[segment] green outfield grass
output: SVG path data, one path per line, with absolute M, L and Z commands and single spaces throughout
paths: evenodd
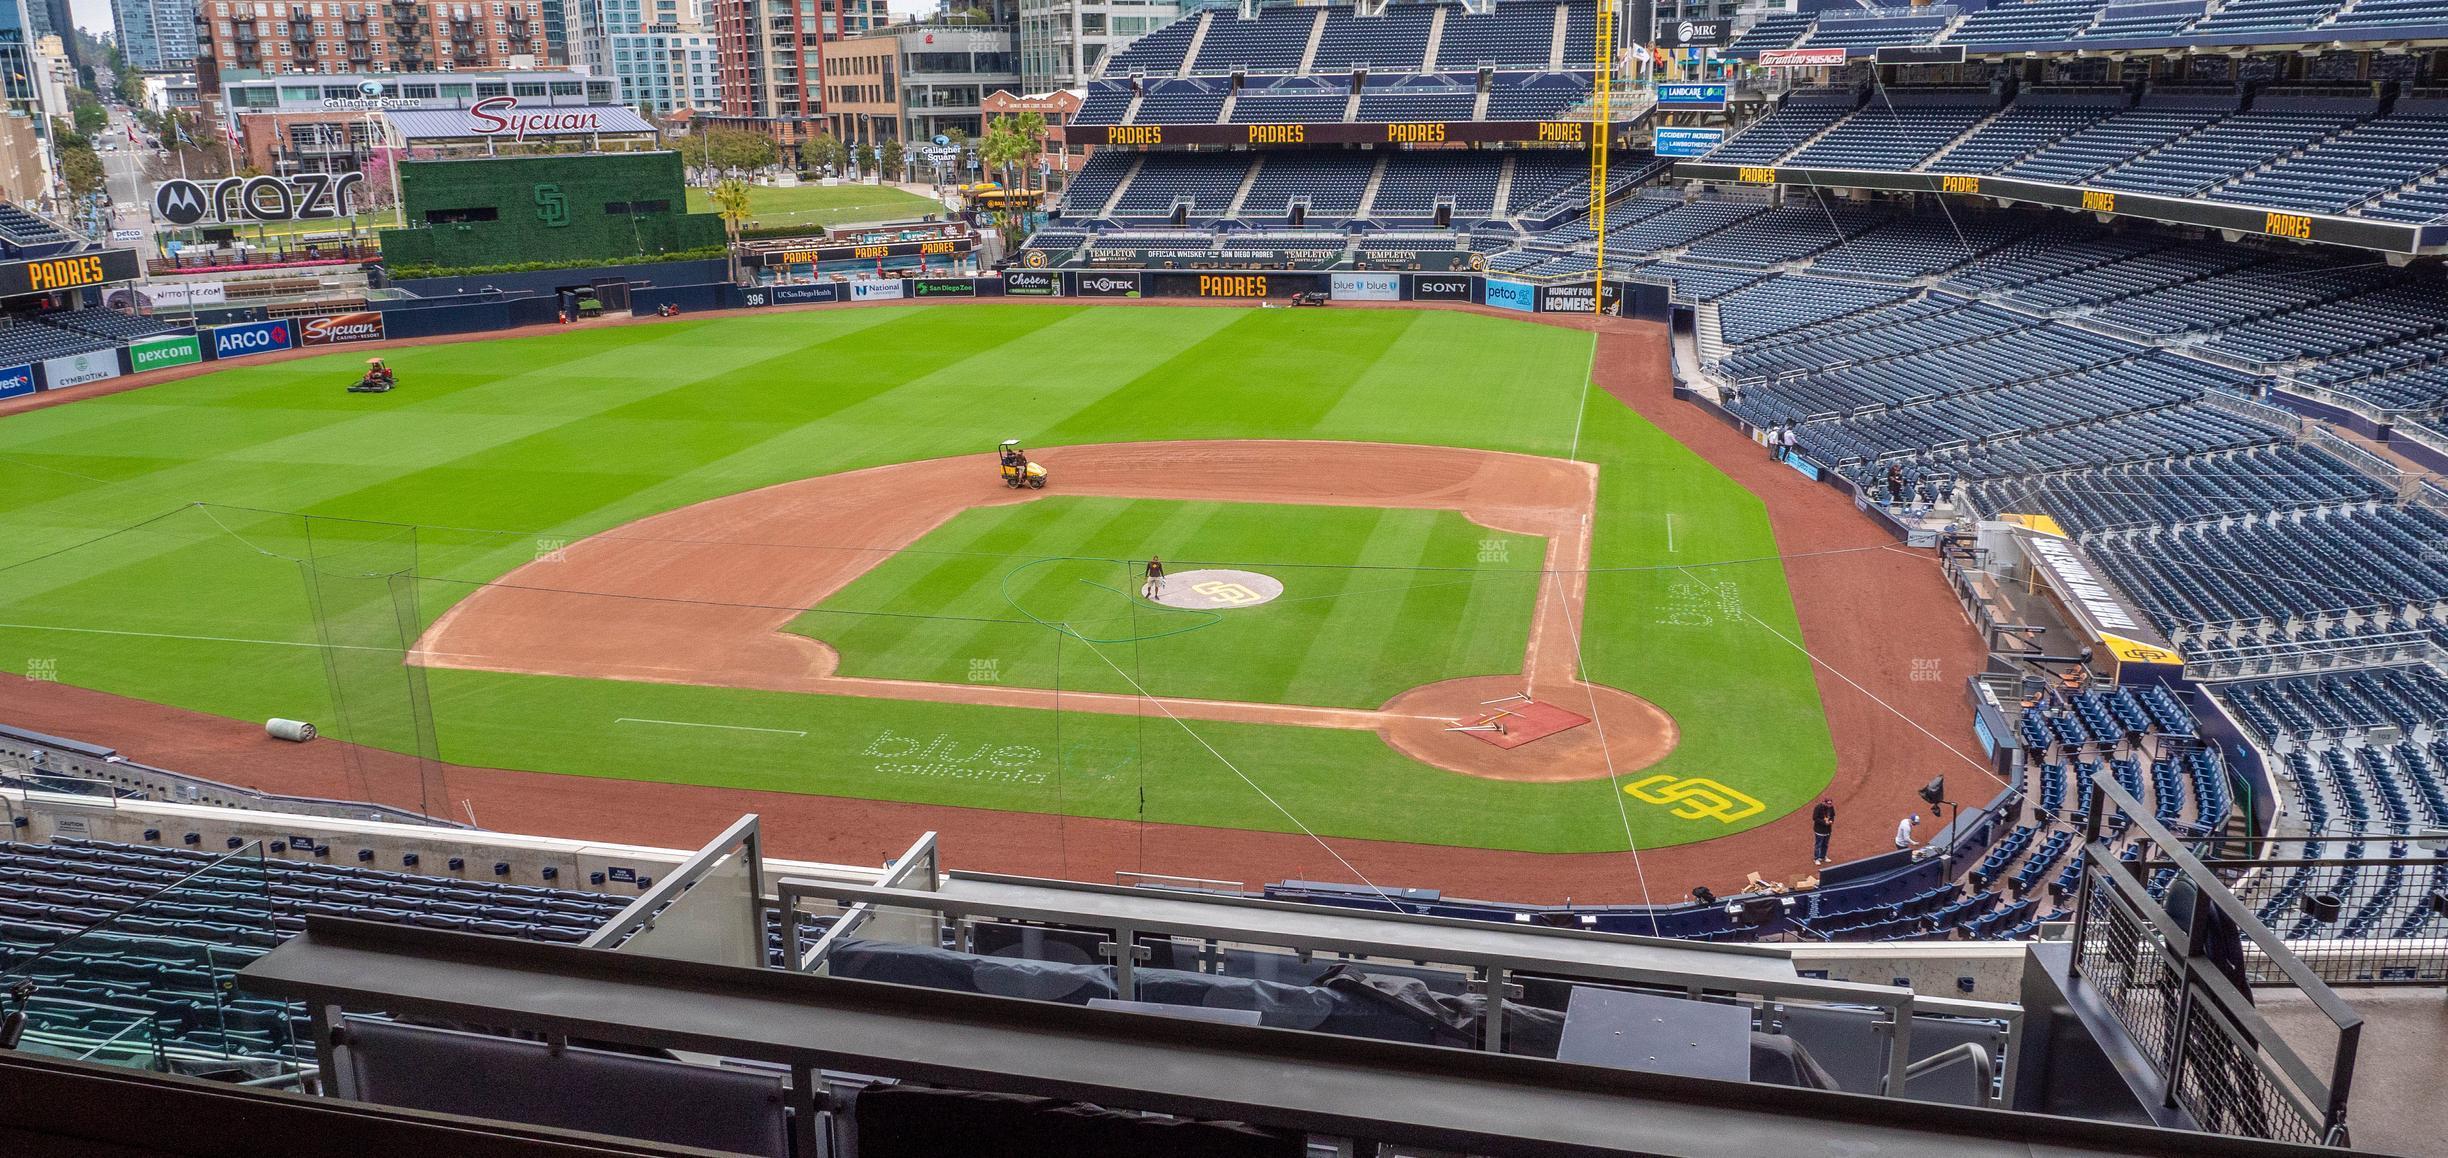
M 944 682 L 978 681 L 1070 690 L 1369 708 L 1428 681 L 1520 671 L 1545 544 L 1541 538 L 1493 532 L 1449 511 L 1051 497 L 1023 505 L 968 510 L 795 621 L 791 629 L 836 646 L 846 675 Z M 1136 560 L 1157 549 L 1175 571 L 1217 566 L 1258 570 L 1286 584 L 1282 597 L 1265 605 L 1227 611 L 1182 611 L 1139 600 Z M 1110 648 L 1134 666 L 1108 665 L 1090 649 Z M 1481 562 L 1482 547 L 1493 542 L 1506 562 Z M 1046 624 L 1058 624 L 1072 636 L 1064 648 Z
M 1583 657 L 1589 676 L 1651 699 L 1677 718 L 1681 745 L 1655 772 L 1713 778 L 1761 799 L 1764 810 L 1734 825 L 1679 819 L 1606 783 L 1502 784 L 1413 765 L 1366 732 L 1201 723 L 1195 740 L 1165 720 L 434 670 L 429 687 L 443 757 L 464 764 L 1290 831 L 1286 809 L 1319 834 L 1548 851 L 1600 851 L 1719 837 L 1798 808 L 1829 779 L 1833 759 L 1807 660 L 1779 636 L 1799 636 L 1764 512 L 1753 497 L 1586 382 L 1592 340 L 1584 333 L 1458 313 L 947 304 L 706 318 L 393 351 L 404 388 L 383 397 L 344 394 L 362 353 L 256 365 L 0 420 L 0 668 L 251 721 L 277 715 L 314 719 L 332 734 L 396 748 L 407 742 L 394 596 L 413 596 L 412 620 L 430 621 L 469 590 L 568 540 L 697 501 L 818 474 L 965 453 L 1014 435 L 1045 445 L 1183 438 L 1322 438 L 1467 446 L 1593 460 L 1602 469 Z M 1438 640 L 1425 606 L 1382 627 L 1326 622 L 1313 639 L 1354 659 L 1343 686 L 1281 644 L 1215 634 L 1111 646 L 1016 634 L 995 645 L 1072 672 L 1111 656 L 1173 691 L 1229 676 L 1288 700 L 1363 699 L 1397 680 L 1359 641 L 1384 630 L 1405 662 L 1472 667 L 1519 643 Z M 1477 531 L 1383 512 L 1305 509 L 1268 534 L 1225 507 L 1197 528 L 1226 557 L 1360 559 L 1411 550 L 1446 559 Z M 1063 541 L 1043 554 L 1108 553 L 1082 499 L 1011 508 L 1004 526 L 958 519 L 937 534 L 1044 532 Z M 980 573 L 935 575 L 915 554 L 885 565 L 911 583 L 844 591 L 842 606 L 877 611 L 933 582 L 956 608 L 977 605 Z M 892 633 L 865 625 L 843 638 L 854 663 L 909 663 Z M 1477 633 L 1516 631 L 1495 605 L 1502 583 L 1453 611 Z M 1124 504 L 1120 519 L 1188 519 L 1202 504 Z M 626 721 L 681 721 L 773 730 L 740 734 Z M 1375 603 L 1343 598 L 1334 607 L 1380 615 Z
M 812 183 L 789 187 L 750 186 L 751 227 L 824 226 L 906 220 L 946 210 L 940 202 L 887 185 L 843 184 L 829 187 Z M 708 189 L 691 187 L 687 192 L 688 212 L 714 212 Z

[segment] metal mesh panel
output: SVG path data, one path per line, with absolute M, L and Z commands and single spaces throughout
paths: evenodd
M 2273 1078 L 2269 1059 L 2209 1003 L 2195 1003 L 2185 1024 L 2185 1059 L 2178 1078 L 2176 1094 L 2181 1105 L 2208 1131 L 2306 1144 L 2321 1143 L 2320 1115 L 2302 1106 L 2282 1083 Z
M 2084 938 L 2077 947 L 2080 970 L 2136 1041 L 2153 1060 L 2154 1068 L 2162 1068 L 2170 1054 L 2180 979 L 2170 963 L 2170 953 L 2156 930 L 2117 900 L 2105 886 L 2096 884 L 2089 890 Z

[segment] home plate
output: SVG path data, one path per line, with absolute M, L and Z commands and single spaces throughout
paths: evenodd
M 1454 729 L 1497 748 L 1509 750 L 1588 724 L 1591 718 L 1552 705 L 1530 700 L 1515 700 L 1474 719 L 1461 723 Z
M 1201 569 L 1168 574 L 1161 582 L 1161 589 L 1153 595 L 1151 601 L 1167 607 L 1202 610 L 1218 610 L 1251 607 L 1274 600 L 1283 593 L 1283 583 L 1269 576 L 1243 570 Z

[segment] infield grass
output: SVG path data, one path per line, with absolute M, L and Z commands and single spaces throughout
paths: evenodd
M 983 682 L 1068 690 L 1371 709 L 1423 682 L 1521 671 L 1545 543 L 1539 537 L 1491 531 L 1450 511 L 1058 497 L 964 512 L 796 620 L 790 630 L 829 642 L 842 654 L 841 674 L 939 682 Z M 1206 567 L 1256 570 L 1285 584 L 1280 599 L 1249 608 L 1203 611 L 1168 608 L 1140 599 L 1138 561 L 1156 548 L 1176 574 Z M 1130 662 L 1107 664 L 1099 649 Z M 1071 639 L 1061 648 L 1053 624 Z
M 1596 461 L 1601 471 L 1583 659 L 1589 677 L 1646 696 L 1677 719 L 1680 745 L 1653 773 L 1711 777 L 1761 799 L 1763 810 L 1731 826 L 1631 800 L 1606 780 L 1547 785 L 1494 782 L 1413 765 L 1365 731 L 1200 723 L 1195 738 L 1163 718 L 930 704 L 435 669 L 429 683 L 442 756 L 460 764 L 1288 831 L 1293 817 L 1320 834 L 1541 851 L 1604 851 L 1720 837 L 1800 807 L 1834 766 L 1823 719 L 1766 519 L 1756 499 L 1586 382 L 1592 339 L 1584 333 L 1458 313 L 969 304 L 697 318 L 390 352 L 404 387 L 381 397 L 343 393 L 361 353 L 231 368 L 184 381 L 0 419 L 0 669 L 247 720 L 311 718 L 334 735 L 399 748 L 408 742 L 396 612 L 426 623 L 471 589 L 574 539 L 689 503 L 828 472 L 987 450 L 1003 436 L 1049 445 L 1187 438 L 1313 438 L 1468 446 Z M 1328 634 L 1351 661 L 1349 690 L 1321 690 L 1342 662 L 1296 663 L 1273 643 L 1231 647 L 1223 634 L 1128 645 L 1166 691 L 1225 677 L 1282 697 L 1367 699 L 1386 678 L 1356 630 Z M 1390 549 L 1310 509 L 1267 544 L 1216 512 L 1217 556 L 1313 552 L 1331 559 Z M 1047 649 L 1066 672 L 1107 659 L 1059 636 L 995 646 Z M 1375 653 L 1414 659 L 1428 629 L 1396 625 Z M 1411 532 L 1445 553 L 1464 542 L 1431 520 Z M 1092 508 L 1068 501 L 1013 509 L 1040 519 Z M 896 645 L 879 635 L 852 651 L 890 663 Z M 1471 664 L 1518 646 L 1459 644 Z M 1474 632 L 1504 617 L 1460 610 Z M 1375 603 L 1341 599 L 1338 613 L 1375 613 Z M 725 733 L 655 721 L 768 729 Z M 574 617 L 576 632 L 617 626 Z

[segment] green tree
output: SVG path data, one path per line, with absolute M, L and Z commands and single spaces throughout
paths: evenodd
M 775 162 L 776 150 L 771 140 L 762 134 L 747 130 L 716 126 L 683 138 L 681 150 L 684 163 L 691 168 L 727 176 L 766 168 Z
M 861 143 L 854 151 L 853 158 L 856 167 L 861 176 L 877 172 L 879 156 L 875 148 L 871 144 Z
M 805 156 L 810 166 L 819 170 L 830 168 L 837 172 L 846 164 L 847 150 L 839 139 L 829 132 L 820 134 L 808 142 L 805 148 Z
M 739 281 L 738 255 L 736 247 L 742 226 L 750 216 L 750 190 L 748 185 L 738 178 L 723 180 L 711 189 L 710 198 L 717 213 L 724 223 L 730 245 L 726 246 L 731 280 Z
M 80 92 L 79 96 L 83 98 L 82 102 L 74 104 L 72 112 L 73 122 L 78 133 L 89 138 L 105 130 L 108 126 L 107 110 L 89 94 Z
M 60 150 L 62 176 L 71 194 L 81 197 L 101 191 L 105 188 L 106 176 L 102 162 L 90 145 L 63 146 Z
M 903 179 L 907 158 L 905 148 L 898 138 L 887 139 L 880 153 L 880 161 L 885 180 L 898 182 Z

